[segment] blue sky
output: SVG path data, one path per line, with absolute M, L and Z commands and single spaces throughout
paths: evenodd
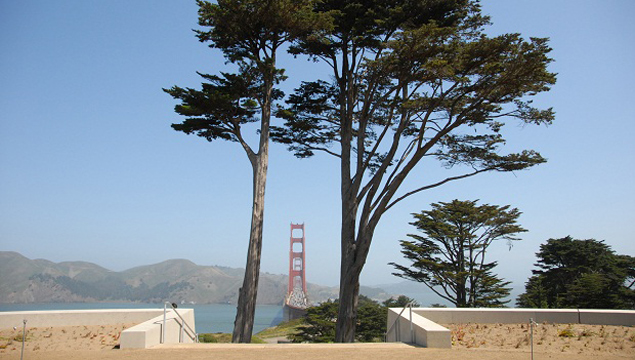
M 28 257 L 55 261 L 86 260 L 116 271 L 173 258 L 185 258 L 202 265 L 245 266 L 251 206 L 251 168 L 241 148 L 233 143 L 212 143 L 171 130 L 170 124 L 181 120 L 173 111 L 175 101 L 160 89 L 174 85 L 196 87 L 200 82 L 195 72 L 215 73 L 226 69 L 222 56 L 197 41 L 191 30 L 197 26 L 195 1 L 134 1 L 112 0 L 20 1 L 0 0 L 0 225 L 0 250 L 17 251 Z M 551 127 L 523 127 L 513 122 L 507 127 L 508 151 L 530 148 L 540 151 L 550 162 L 527 171 L 510 174 L 489 174 L 444 186 L 404 201 L 381 220 L 361 282 L 368 285 L 398 282 L 387 263 L 400 260 L 398 241 L 412 231 L 410 214 L 428 208 L 431 202 L 476 199 L 489 204 L 511 205 L 524 212 L 519 221 L 528 231 L 510 252 L 504 243 L 492 246 L 490 259 L 499 261 L 498 274 L 520 287 L 530 275 L 538 247 L 549 238 L 569 236 L 604 240 L 619 253 L 635 255 L 634 141 L 635 25 L 630 16 L 635 12 L 635 1 L 501 1 L 485 1 L 484 12 L 492 16 L 491 34 L 519 32 L 526 36 L 550 37 L 555 61 L 550 69 L 560 75 L 552 91 L 537 98 L 536 104 L 556 109 L 556 120 Z M 336 286 L 339 272 L 339 198 L 337 162 L 324 156 L 298 161 L 281 146 L 272 145 L 266 203 L 262 271 L 286 274 L 290 222 L 306 224 L 307 281 Z M 290 80 L 285 85 L 287 92 L 308 74 L 319 74 L 324 70 L 305 60 L 283 59 Z M 416 176 L 443 176 L 436 164 L 430 164 Z

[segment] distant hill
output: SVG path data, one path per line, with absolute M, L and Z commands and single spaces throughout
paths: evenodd
M 236 303 L 244 271 L 240 269 L 216 266 L 202 266 L 183 259 L 169 260 L 156 264 L 137 267 L 120 272 L 114 272 L 89 262 L 66 262 L 56 263 L 41 259 L 31 260 L 15 252 L 0 252 L 0 303 L 94 302 L 113 301 L 124 301 L 157 303 L 165 301 L 204 303 Z M 288 276 L 265 273 L 261 273 L 258 294 L 258 303 L 272 305 L 282 304 L 287 288 Z M 310 300 L 315 303 L 337 298 L 339 290 L 335 287 L 328 287 L 307 283 Z M 383 289 L 362 287 L 361 293 L 373 299 L 384 300 L 390 297 Z

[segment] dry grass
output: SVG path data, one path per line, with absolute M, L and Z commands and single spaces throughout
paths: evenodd
M 622 326 L 570 324 L 552 324 L 545 323 L 533 325 L 533 344 L 535 353 L 551 353 L 604 354 L 613 354 L 626 357 L 635 358 L 635 328 Z M 530 350 L 532 339 L 530 324 L 450 324 L 445 326 L 451 330 L 453 348 L 460 349 L 473 349 L 504 350 L 517 349 L 525 351 Z

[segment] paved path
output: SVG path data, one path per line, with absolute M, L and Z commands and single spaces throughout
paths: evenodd
M 314 360 L 374 360 L 413 359 L 450 360 L 462 359 L 477 360 L 526 360 L 530 358 L 530 354 L 526 351 L 511 351 L 439 349 L 431 349 L 416 347 L 398 343 L 379 343 L 377 344 L 195 344 L 158 346 L 150 349 L 138 350 L 54 351 L 56 352 L 30 351 L 25 353 L 24 360 L 116 360 L 123 359 L 146 360 L 201 360 L 205 359 L 240 360 L 244 359 L 271 360 L 287 360 L 291 359 Z M 625 359 L 623 357 L 607 354 L 607 356 L 586 356 L 582 354 L 551 354 L 536 354 L 538 359 L 571 360 Z M 10 354 L 3 354 L 2 359 L 7 360 L 19 359 L 19 350 Z

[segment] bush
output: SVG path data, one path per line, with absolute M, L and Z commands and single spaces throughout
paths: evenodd
M 288 336 L 294 342 L 335 342 L 335 327 L 338 311 L 338 301 L 329 301 L 316 306 L 308 308 L 303 324 L 297 327 L 297 333 Z M 364 296 L 360 295 L 356 331 L 356 341 L 366 342 L 382 341 L 386 331 L 387 313 L 387 307 L 380 304 Z
M 218 340 L 215 335 L 216 334 L 208 333 L 198 334 L 199 338 L 199 342 L 204 343 L 216 343 L 219 341 Z

